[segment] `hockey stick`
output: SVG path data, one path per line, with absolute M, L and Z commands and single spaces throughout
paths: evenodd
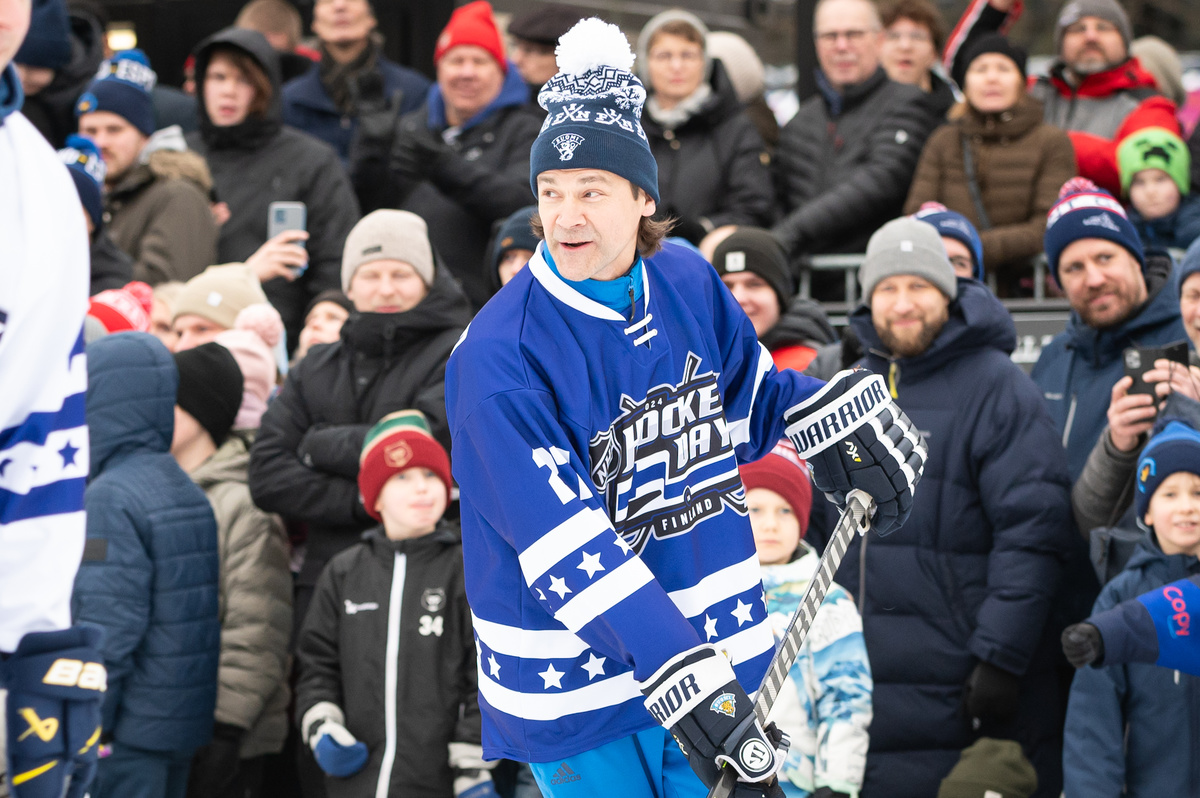
M 874 500 L 862 490 L 854 489 L 847 495 L 847 504 L 821 557 L 816 571 L 795 614 L 792 618 L 786 631 L 761 683 L 754 702 L 754 711 L 760 723 L 766 725 L 767 717 L 812 626 L 817 612 L 830 586 L 850 543 L 856 535 L 864 535 L 870 527 L 870 516 L 874 508 Z M 725 767 L 718 783 L 708 792 L 708 798 L 729 798 L 736 784 L 737 776 L 733 768 Z

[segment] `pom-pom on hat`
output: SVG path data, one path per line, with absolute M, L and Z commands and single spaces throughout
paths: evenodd
M 743 272 L 750 272 L 758 276 L 770 285 L 776 295 L 781 313 L 786 309 L 793 295 L 792 280 L 784 251 L 776 239 L 765 229 L 750 227 L 741 227 L 720 242 L 714 251 L 712 264 L 719 275 Z
M 1122 195 L 1127 196 L 1134 177 L 1138 172 L 1148 169 L 1160 169 L 1170 177 L 1179 189 L 1181 196 L 1187 196 L 1190 190 L 1190 155 L 1187 145 L 1178 135 L 1167 129 L 1159 127 L 1147 127 L 1127 136 L 1118 147 L 1117 157 L 1120 174 Z
M 912 217 L 932 225 L 938 230 L 940 236 L 952 238 L 962 243 L 971 253 L 974 266 L 973 278 L 982 281 L 985 277 L 982 242 L 976 227 L 964 215 L 951 210 L 945 205 L 935 202 L 925 202 Z
M 59 158 L 66 165 L 75 185 L 82 204 L 92 222 L 94 228 L 99 229 L 103 226 L 102 190 L 107 173 L 107 168 L 99 150 L 90 138 L 73 134 L 67 137 L 65 148 L 58 151 Z
M 247 329 L 232 329 L 219 333 L 213 341 L 227 348 L 235 359 L 243 377 L 243 393 L 234 423 L 234 429 L 258 429 L 267 407 L 268 400 L 275 385 L 277 371 L 273 355 L 259 334 Z
M 619 175 L 647 192 L 655 202 L 659 201 L 657 166 L 640 121 L 646 93 L 643 83 L 630 71 L 635 60 L 627 39 L 616 26 L 593 17 L 581 21 L 560 38 L 556 53 L 559 70 L 540 90 L 537 101 L 548 113 L 531 151 L 531 185 L 537 197 L 537 176 L 544 171 L 562 169 L 600 169 Z
M 1145 257 L 1139 237 L 1120 203 L 1108 193 L 1086 178 L 1075 177 L 1065 183 L 1059 193 L 1059 199 L 1049 212 L 1044 240 L 1044 248 L 1053 277 L 1060 287 L 1059 260 L 1063 250 L 1077 240 L 1092 238 L 1108 240 L 1121 246 L 1131 253 L 1145 271 Z
M 75 113 L 76 117 L 99 111 L 111 112 L 124 118 L 144 135 L 148 137 L 155 132 L 155 120 L 151 92 L 157 83 L 157 77 L 144 53 L 137 48 L 116 53 L 111 59 L 102 62 L 96 76 L 76 102 Z
M 1200 475 L 1200 433 L 1182 421 L 1173 420 L 1166 423 L 1162 430 L 1152 437 L 1140 456 L 1135 477 L 1136 487 L 1135 499 L 1137 518 L 1141 521 L 1146 515 L 1151 498 L 1160 485 L 1171 475 L 1178 472 L 1188 472 Z
M 809 522 L 812 500 L 812 487 L 808 471 L 804 461 L 789 442 L 781 441 L 765 456 L 757 461 L 740 465 L 739 472 L 746 491 L 758 488 L 768 489 L 780 495 L 790 506 L 799 523 L 801 540 L 805 536 Z
M 153 299 L 152 290 L 145 282 L 133 281 L 118 289 L 111 289 L 100 292 L 90 298 L 87 315 L 99 322 L 108 334 L 127 331 L 148 332 L 150 328 L 150 317 Z
M 405 410 L 388 414 L 367 432 L 361 454 L 358 482 L 365 510 L 376 520 L 383 520 L 375 508 L 379 494 L 387 480 L 395 474 L 410 468 L 428 468 L 436 474 L 445 486 L 447 502 L 450 498 L 451 474 L 449 458 L 445 450 L 432 435 L 425 415 L 418 410 Z
M 503 72 L 507 73 L 507 61 L 503 43 L 495 21 L 491 4 L 485 0 L 476 0 L 456 9 L 452 14 L 448 23 L 439 36 L 435 46 L 434 63 L 438 63 L 445 54 L 454 47 L 462 45 L 473 45 L 483 48 L 495 59 Z
M 60 70 L 67 66 L 71 59 L 70 26 L 65 0 L 35 0 L 32 4 L 29 28 L 25 37 L 12 60 L 17 64 L 54 70 Z

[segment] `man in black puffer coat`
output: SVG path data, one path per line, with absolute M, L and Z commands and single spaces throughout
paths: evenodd
M 249 483 L 254 502 L 263 509 L 308 526 L 307 552 L 299 577 L 295 604 L 297 625 L 302 622 L 317 579 L 327 560 L 354 543 L 373 522 L 359 502 L 359 457 L 367 429 L 388 413 L 413 408 L 426 414 L 435 437 L 449 449 L 443 382 L 446 359 L 471 318 L 469 302 L 446 268 L 435 264 L 422 220 L 407 211 L 381 210 L 367 216 L 347 236 L 342 281 L 357 310 L 343 325 L 339 342 L 314 346 L 288 377 L 282 391 L 266 412 L 251 452 Z
M 924 142 L 939 120 L 926 95 L 917 87 L 892 82 L 880 66 L 878 53 L 883 34 L 878 10 L 868 0 L 827 0 L 819 6 L 814 23 L 818 59 L 817 94 L 803 102 L 794 118 L 784 127 L 774 163 L 780 199 L 787 214 L 772 230 L 791 257 L 815 253 L 862 252 L 870 235 L 886 221 L 900 215 Z M 814 296 L 841 283 L 840 274 L 814 287 Z

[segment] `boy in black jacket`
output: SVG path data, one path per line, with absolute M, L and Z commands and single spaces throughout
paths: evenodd
M 381 794 L 446 798 L 453 795 L 480 798 L 496 795 L 480 747 L 480 718 L 477 700 L 476 651 L 464 587 L 460 532 L 457 525 L 443 520 L 451 483 L 449 459 L 419 411 L 409 410 L 387 415 L 366 434 L 358 482 L 366 510 L 383 525 L 366 533 L 361 543 L 335 556 L 321 574 L 299 641 L 300 676 L 296 695 L 302 735 L 325 774 L 329 798 L 368 798 Z

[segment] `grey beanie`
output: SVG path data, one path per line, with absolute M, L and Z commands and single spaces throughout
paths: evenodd
M 868 242 L 865 259 L 858 273 L 865 301 L 869 303 L 875 287 L 881 280 L 894 275 L 914 275 L 928 280 L 952 301 L 957 296 L 957 281 L 938 230 L 931 224 L 908 217 L 901 217 L 887 223 L 874 233 Z
M 422 218 L 411 212 L 391 209 L 379 209 L 365 216 L 352 228 L 345 241 L 342 263 L 342 290 L 348 293 L 351 280 L 357 269 L 364 264 L 382 260 L 395 260 L 410 264 L 428 287 L 432 285 L 434 277 L 434 262 L 426 224 Z
M 1132 39 L 1132 27 L 1127 13 L 1117 0 L 1068 0 L 1061 9 L 1055 28 L 1054 36 L 1055 42 L 1055 51 L 1060 53 L 1064 30 L 1084 17 L 1092 16 L 1106 20 L 1116 26 L 1121 35 L 1127 51 Z

